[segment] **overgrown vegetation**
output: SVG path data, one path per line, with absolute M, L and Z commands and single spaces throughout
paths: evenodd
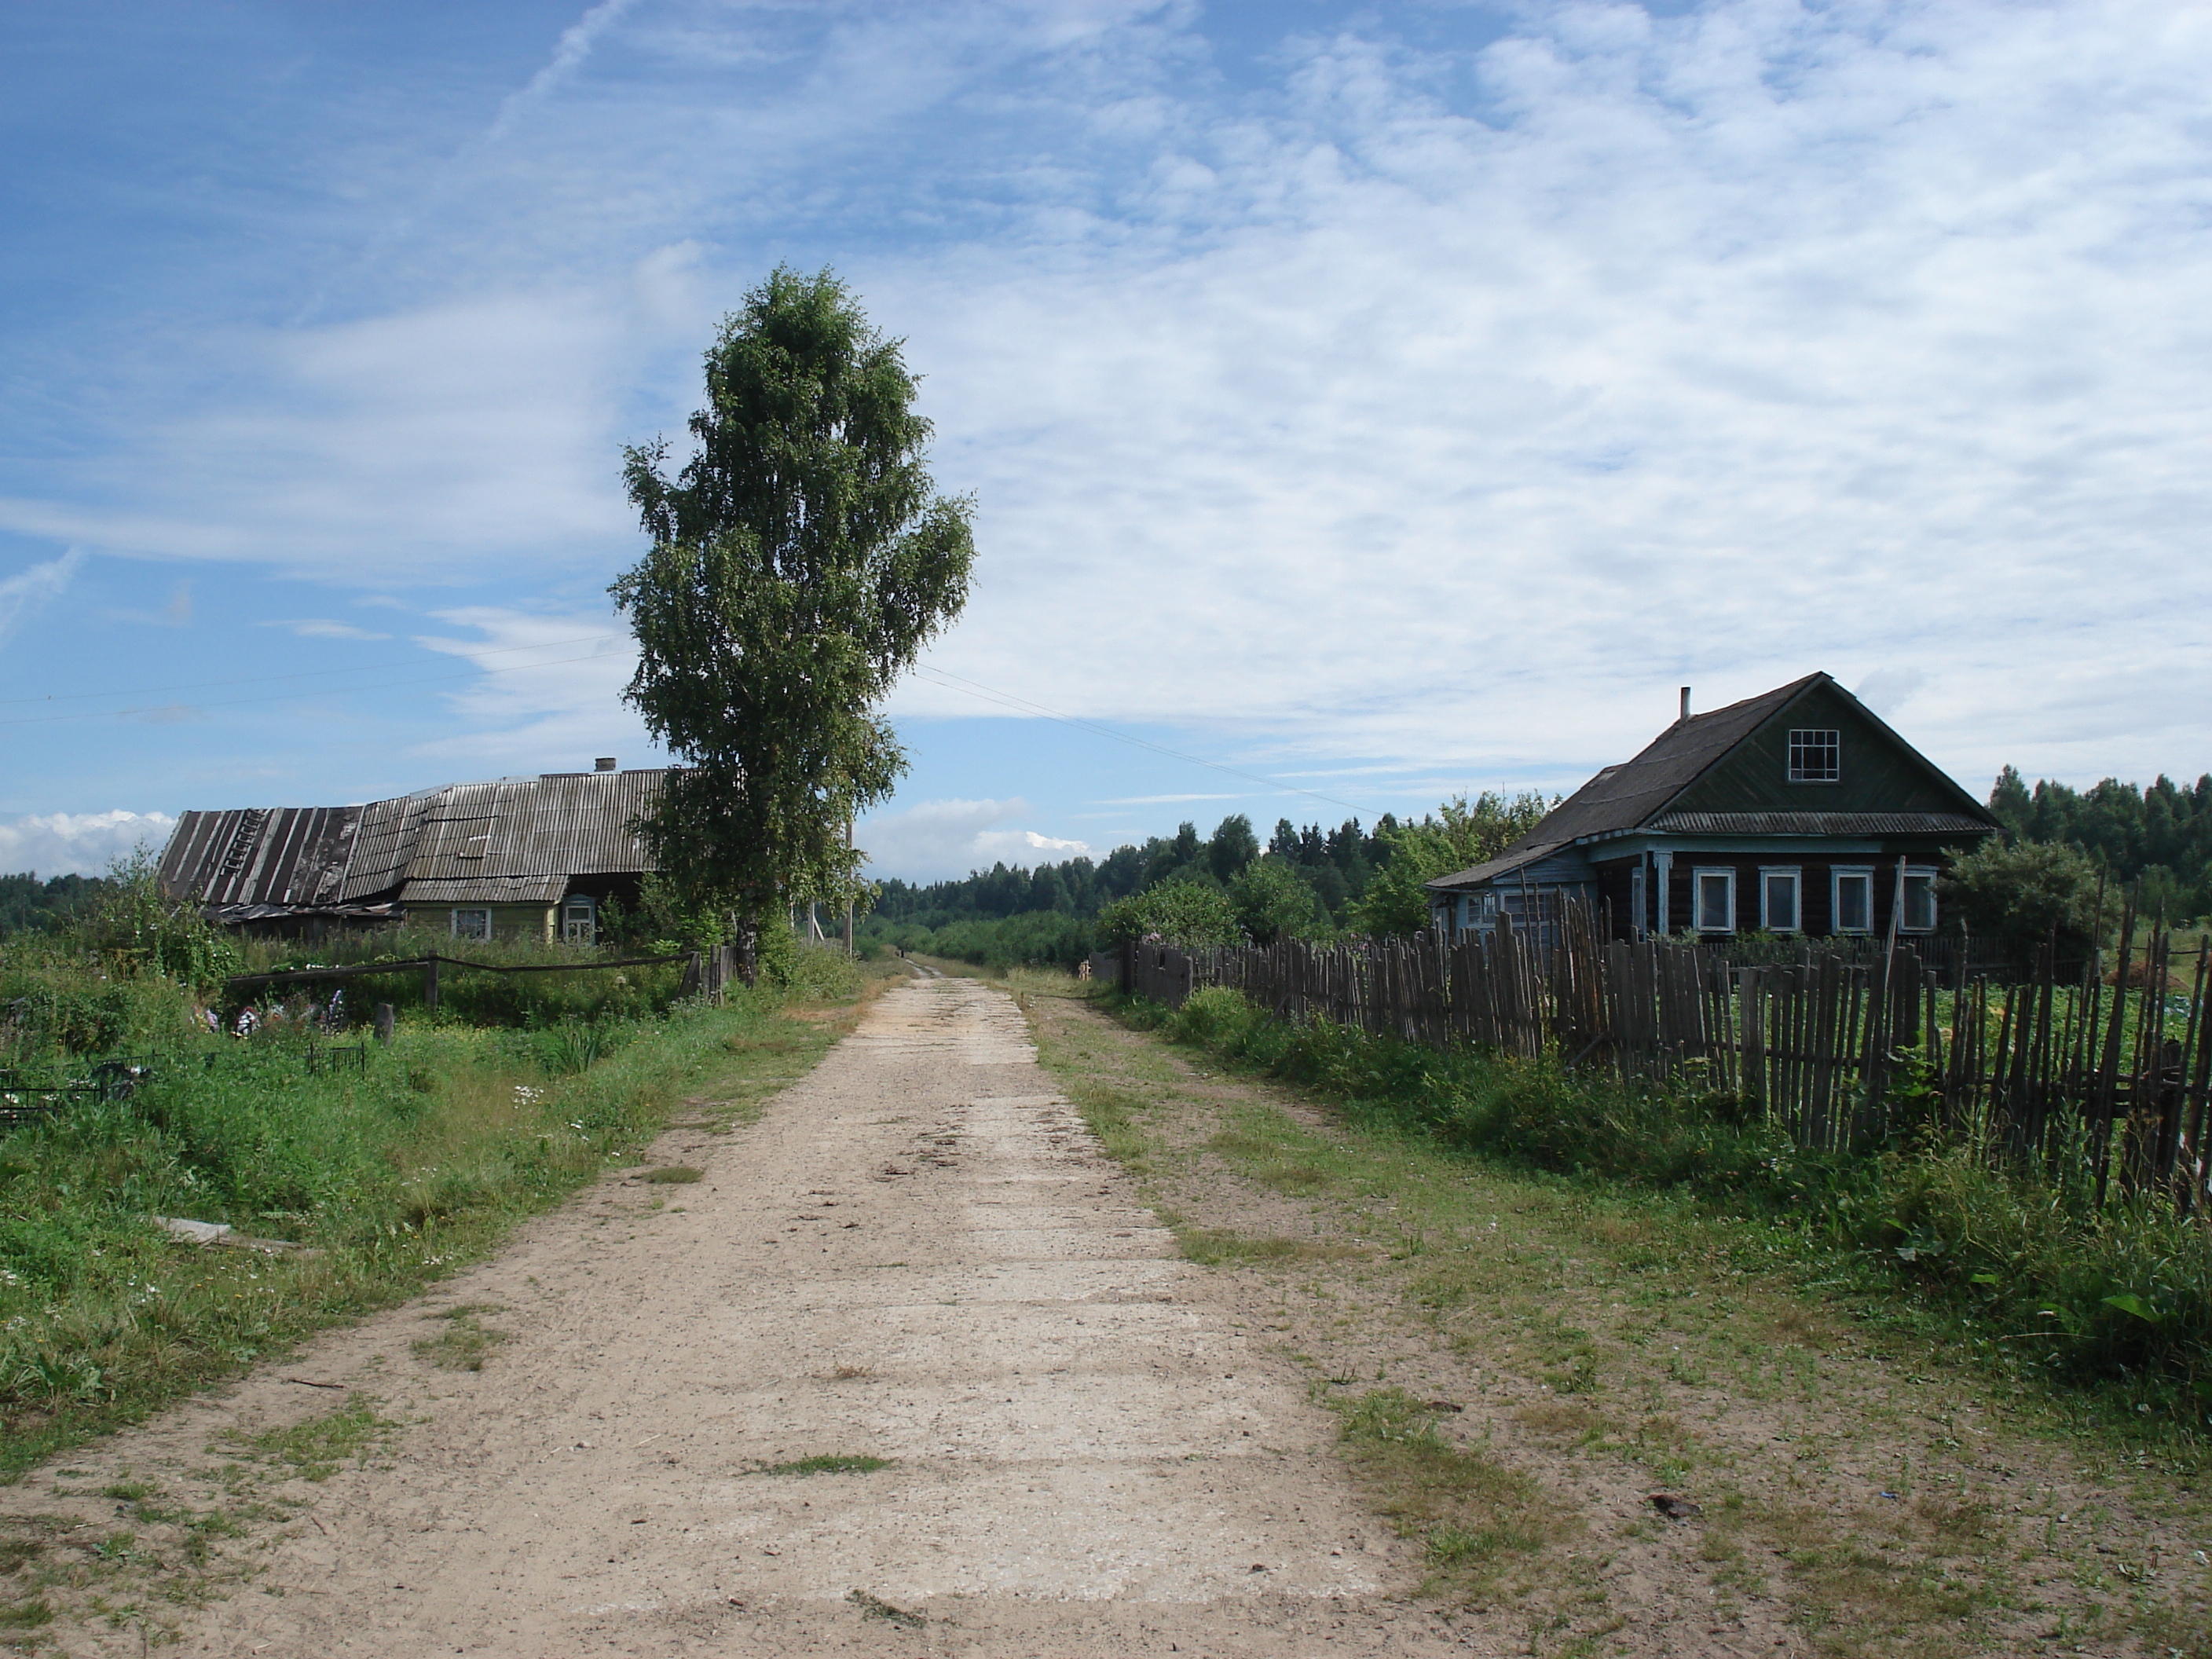
M 1131 1004 L 1133 1017 L 1158 1022 L 1170 1036 L 1334 1097 L 1352 1123 L 1409 1134 L 1448 1150 L 1607 1182 L 1690 1189 L 1792 1231 L 1809 1245 L 1850 1252 L 1920 1298 L 1941 1301 L 1958 1321 L 1960 1342 L 1989 1364 L 2104 1389 L 2200 1431 L 2212 1422 L 2212 1237 L 2160 1202 L 2099 1204 L 2089 1185 L 1993 1172 L 1974 1157 L 1929 1138 L 1837 1153 L 1806 1152 L 1724 1097 L 1690 1091 L 1628 1088 L 1607 1077 L 1573 1074 L 1555 1062 L 1431 1049 L 1317 1021 L 1297 1025 L 1276 1020 L 1231 990 L 1206 989 L 1172 1013 Z
M 250 1041 L 211 1032 L 203 1013 L 243 955 L 189 910 L 159 904 L 142 870 L 125 873 L 77 928 L 0 945 L 0 1103 L 59 1103 L 0 1134 L 0 1472 L 18 1470 L 52 1450 L 273 1352 L 313 1328 L 404 1297 L 483 1250 L 512 1223 L 633 1152 L 686 1093 L 713 1085 L 729 1112 L 808 1066 L 832 1036 L 822 1024 L 781 1018 L 786 1003 L 854 996 L 860 976 L 840 954 L 789 948 L 781 984 L 739 994 L 723 1009 L 673 1001 L 673 975 L 655 970 L 449 979 L 437 1019 L 418 1015 L 420 973 L 349 982 L 352 1013 L 365 1013 L 375 988 L 404 1012 L 390 1046 L 337 1033 L 303 1008 L 270 1015 Z M 128 1056 L 143 1077 L 127 1095 L 53 1090 L 107 1056 Z M 471 1314 L 434 1341 L 461 1366 L 482 1364 L 497 1337 Z M 194 1247 L 177 1241 L 155 1217 L 226 1224 L 258 1248 Z M 314 947 L 319 960 L 388 953 L 389 934 Z M 297 947 L 258 945 L 242 954 L 280 965 Z M 542 956 L 554 947 L 491 946 L 485 955 Z

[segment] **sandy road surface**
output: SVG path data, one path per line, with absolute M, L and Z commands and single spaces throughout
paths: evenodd
M 514 1334 L 480 1374 L 435 1372 L 408 1352 L 425 1327 L 422 1304 L 321 1341 L 282 1374 L 368 1388 L 408 1422 L 384 1462 L 290 1492 L 310 1504 L 264 1554 L 262 1577 L 186 1620 L 181 1650 L 204 1654 L 977 1654 L 1468 1652 L 1446 1629 L 1379 1594 L 1408 1577 L 1400 1547 L 1357 1505 L 1329 1447 L 1332 1423 L 1243 1332 L 1048 1085 L 1012 1001 L 975 981 L 931 979 L 890 991 L 812 1074 L 771 1102 L 758 1123 L 723 1137 L 672 1130 L 656 1152 L 704 1167 L 696 1185 L 647 1187 L 613 1177 L 435 1299 L 499 1306 L 485 1322 Z M 330 1401 L 265 1375 L 112 1444 L 101 1462 L 201 1465 L 211 1434 L 298 1416 Z M 875 1473 L 788 1475 L 754 1470 L 823 1454 L 892 1460 Z

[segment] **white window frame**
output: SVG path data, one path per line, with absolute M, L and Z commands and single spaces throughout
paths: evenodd
M 1905 886 L 1900 894 L 1900 932 L 1924 935 L 1936 932 L 1940 912 L 1935 883 L 1939 873 L 1936 867 L 1905 866 L 1901 873 Z M 1905 896 L 1910 893 L 1911 883 L 1923 881 L 1927 883 L 1928 919 L 1924 926 L 1911 921 L 1909 900 Z
M 1867 935 L 1875 932 L 1873 901 L 1875 871 L 1874 866 L 1838 866 L 1831 867 L 1831 933 L 1837 934 Z M 1844 927 L 1840 895 L 1846 879 L 1863 879 L 1865 885 L 1864 923 L 1856 927 Z
M 1785 763 L 1789 781 L 1795 784 L 1833 785 L 1840 782 L 1840 728 L 1795 728 L 1787 732 Z M 1802 747 L 1800 738 L 1826 739 L 1820 746 L 1832 749 L 1835 756 L 1834 775 L 1820 777 L 1806 775 L 1798 760 Z
M 489 942 L 492 936 L 492 911 L 489 906 L 454 907 L 450 914 L 453 938 Z M 481 932 L 473 922 L 465 930 L 464 917 L 480 920 Z
M 562 902 L 560 911 L 560 939 L 564 943 L 595 944 L 597 920 L 596 902 L 589 894 L 578 894 L 567 896 Z M 581 906 L 581 934 L 572 933 L 579 918 L 571 913 Z
M 1803 884 L 1802 866 L 1759 866 L 1758 871 L 1760 927 L 1764 931 L 1778 933 L 1797 933 L 1803 930 Z M 1792 888 L 1792 919 L 1787 925 L 1778 924 L 1773 920 L 1769 883 L 1777 878 L 1788 878 Z
M 1692 921 L 1697 933 L 1733 933 L 1735 930 L 1736 906 L 1736 872 L 1733 866 L 1695 866 L 1692 870 Z M 1711 926 L 1705 921 L 1705 884 L 1709 878 L 1723 878 L 1726 884 L 1726 925 Z

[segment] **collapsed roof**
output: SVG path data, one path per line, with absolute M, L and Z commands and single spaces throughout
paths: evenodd
M 457 785 L 361 805 L 185 812 L 165 849 L 156 878 L 165 897 L 200 902 L 216 921 L 240 921 L 293 915 L 371 920 L 407 907 L 559 902 L 574 877 L 644 873 L 654 868 L 635 826 L 653 809 L 664 786 L 668 769 L 562 774 Z

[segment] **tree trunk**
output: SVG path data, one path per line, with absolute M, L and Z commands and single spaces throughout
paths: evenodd
M 758 967 L 757 952 L 759 929 L 757 919 L 747 916 L 738 918 L 735 929 L 734 945 L 738 974 L 746 986 L 752 987 L 757 983 Z

